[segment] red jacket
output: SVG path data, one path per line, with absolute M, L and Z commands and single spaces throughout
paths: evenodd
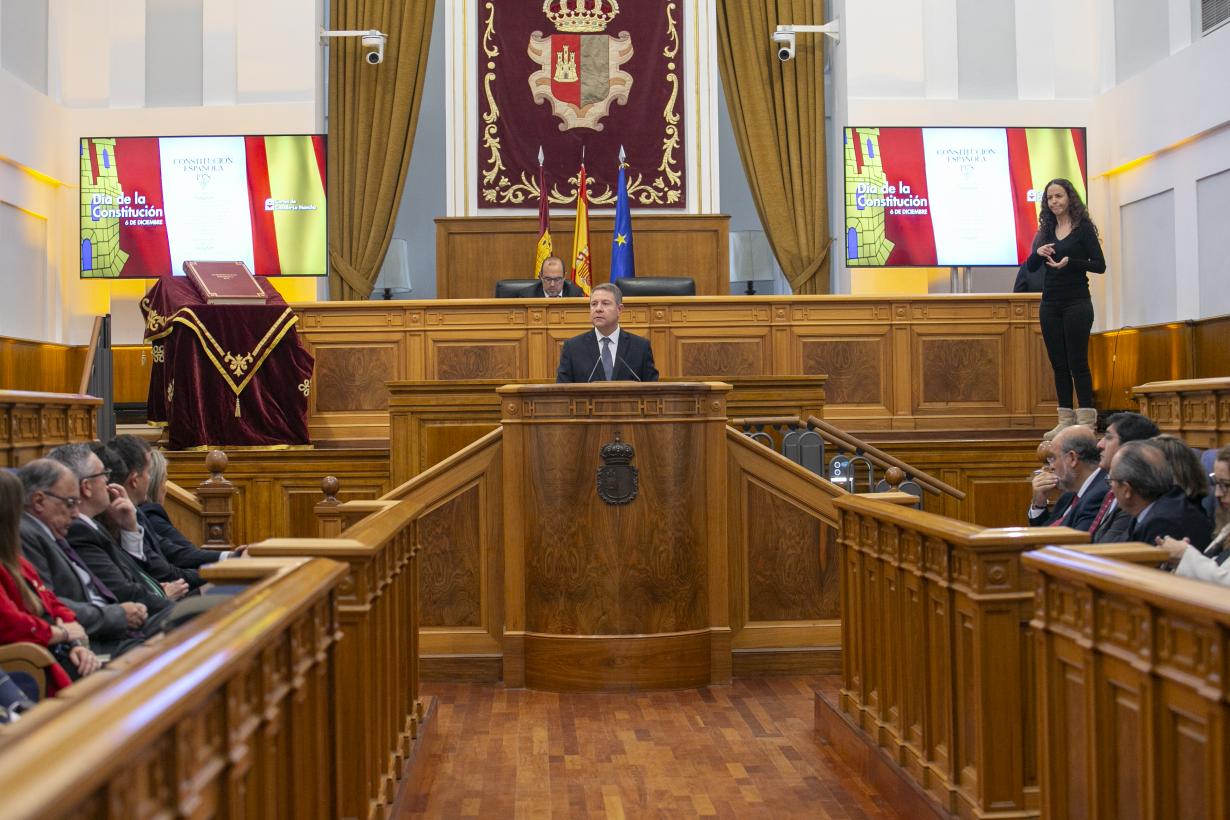
M 7 569 L 0 564 L 0 644 L 28 642 L 48 647 L 52 637 L 51 625 L 44 618 L 29 612 L 13 578 Z M 28 585 L 32 587 L 40 598 L 49 617 L 67 622 L 76 621 L 75 616 L 42 582 L 36 570 L 24 557 L 19 557 L 21 572 Z M 70 683 L 67 673 L 57 664 L 49 667 L 48 694 L 53 694 Z

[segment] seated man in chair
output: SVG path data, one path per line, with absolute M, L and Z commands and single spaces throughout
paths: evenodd
M 562 297 L 577 297 L 584 296 L 583 290 L 574 283 L 566 279 L 565 265 L 560 257 L 550 256 L 544 260 L 540 269 L 538 284 L 525 295 L 529 297 L 557 298 Z

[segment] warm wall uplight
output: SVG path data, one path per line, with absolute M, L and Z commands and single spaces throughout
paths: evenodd
M 850 294 L 858 296 L 910 295 L 924 295 L 931 292 L 931 283 L 937 276 L 947 281 L 950 275 L 950 269 L 946 268 L 887 267 L 886 268 L 850 269 Z

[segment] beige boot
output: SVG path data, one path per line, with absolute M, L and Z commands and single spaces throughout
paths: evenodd
M 1082 407 L 1075 410 L 1076 424 L 1085 426 L 1092 430 L 1096 431 L 1097 417 L 1097 412 L 1096 408 L 1088 408 Z
M 1043 440 L 1048 441 L 1052 440 L 1059 432 L 1068 427 L 1073 426 L 1076 422 L 1076 413 L 1072 408 L 1058 407 L 1058 424 L 1043 435 Z

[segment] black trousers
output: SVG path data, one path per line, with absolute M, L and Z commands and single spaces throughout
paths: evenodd
M 1042 335 L 1054 374 L 1058 406 L 1062 408 L 1084 407 L 1093 409 L 1094 403 L 1091 374 L 1088 361 L 1089 339 L 1094 317 L 1091 299 L 1062 302 L 1050 302 L 1043 300 L 1040 305 L 1040 323 Z M 1078 403 L 1073 405 L 1073 383 Z

